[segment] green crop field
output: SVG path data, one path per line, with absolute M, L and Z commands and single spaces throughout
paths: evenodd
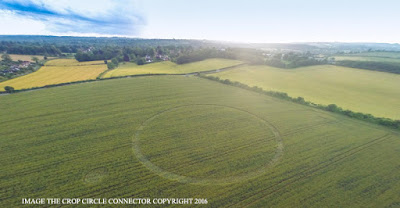
M 321 65 L 319 66 L 304 67 L 289 70 L 276 68 L 267 66 L 243 66 L 230 70 L 210 75 L 211 76 L 217 76 L 223 79 L 229 79 L 233 81 L 237 81 L 252 86 L 258 86 L 266 90 L 285 92 L 294 97 L 302 97 L 306 100 L 319 104 L 335 104 L 345 109 L 348 109 L 356 112 L 369 113 L 375 116 L 396 119 L 400 119 L 400 75 L 344 67 L 327 65 Z
M 158 76 L 109 80 L 79 84 L 0 96 L 0 157 L 2 168 L 0 175 L 0 207 L 20 207 L 22 198 L 129 198 L 206 198 L 208 203 L 207 207 L 397 207 L 400 203 L 400 132 L 322 111 L 193 76 Z
M 365 61 L 378 62 L 389 63 L 400 64 L 400 58 L 393 58 L 383 57 L 365 56 L 334 56 L 335 60 L 338 61 L 348 60 L 351 61 Z
M 341 55 L 333 56 L 334 57 L 336 61 L 346 61 L 344 60 L 353 61 L 360 61 L 377 62 L 393 64 L 400 64 L 400 52 L 365 52 L 361 53 L 345 54 Z
M 345 56 L 350 56 L 367 57 L 374 57 L 387 58 L 396 59 L 400 59 L 400 52 L 362 52 L 364 53 L 359 53 L 345 54 Z
M 225 59 L 209 59 L 205 60 L 191 63 L 178 65 L 172 62 L 168 61 L 153 63 L 142 65 L 137 65 L 134 63 L 130 63 L 122 64 L 116 69 L 110 71 L 105 74 L 103 78 L 115 77 L 131 75 L 152 74 L 179 74 L 196 72 L 201 71 L 205 71 L 219 69 L 237 65 L 242 64 L 241 61 Z

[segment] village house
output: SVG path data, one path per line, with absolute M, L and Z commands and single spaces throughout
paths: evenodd
M 19 68 L 27 68 L 31 63 L 28 61 L 23 61 L 19 64 Z
M 152 58 L 148 55 L 146 55 L 145 58 L 146 62 L 149 63 L 153 62 Z
M 166 55 L 157 54 L 156 57 L 156 58 L 160 60 L 167 61 L 169 60 L 169 57 Z

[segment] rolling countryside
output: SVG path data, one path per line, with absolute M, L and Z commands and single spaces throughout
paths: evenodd
M 400 208 L 400 30 L 398 26 L 400 1 L 354 1 L 334 2 L 289 0 L 285 1 L 231 1 L 195 0 L 191 1 L 101 0 L 0 0 L 0 208 L 94 207 L 203 208 Z
M 65 196 L 87 198 L 171 197 L 208 198 L 208 207 L 295 207 L 299 206 L 314 207 L 360 207 L 395 206 L 399 204 L 400 182 L 398 173 L 400 165 L 400 132 L 327 112 L 193 76 L 157 76 L 109 80 L 65 86 L 4 96 L 0 96 L 1 158 L 2 170 L 0 174 L 1 206 L 19 206 L 21 201 L 14 198 L 57 197 Z

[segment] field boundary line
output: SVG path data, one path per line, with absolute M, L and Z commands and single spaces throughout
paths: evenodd
M 335 104 L 324 105 L 322 104 L 317 104 L 304 100 L 304 98 L 300 97 L 297 98 L 291 97 L 286 93 L 277 91 L 271 91 L 265 90 L 257 86 L 252 87 L 246 84 L 240 83 L 242 82 L 232 81 L 228 79 L 221 79 L 218 77 L 210 76 L 206 76 L 199 73 L 198 77 L 205 79 L 225 85 L 238 88 L 256 93 L 262 95 L 266 95 L 274 98 L 280 100 L 284 100 L 293 103 L 295 103 L 312 108 L 313 109 L 318 109 L 326 112 L 330 112 L 337 115 L 341 115 L 353 119 L 366 122 L 377 125 L 382 126 L 393 129 L 400 129 L 400 120 L 396 120 L 389 118 L 380 117 L 376 117 L 370 114 L 358 112 L 354 112 L 350 110 L 345 110 Z
M 204 71 L 199 71 L 187 73 L 181 73 L 169 74 L 165 73 L 143 74 L 129 75 L 103 78 L 99 78 L 100 75 L 105 72 L 109 70 L 106 70 L 98 75 L 95 79 L 82 80 L 78 81 L 60 83 L 56 84 L 47 85 L 39 87 L 35 87 L 23 89 L 16 90 L 12 93 L 8 93 L 5 91 L 0 91 L 0 96 L 24 92 L 33 91 L 49 88 L 58 87 L 69 85 L 79 84 L 84 83 L 88 83 L 102 81 L 115 79 L 132 78 L 137 77 L 158 76 L 187 76 L 203 74 L 210 74 L 233 69 L 236 67 L 240 66 L 245 65 L 244 63 L 240 64 L 223 68 Z M 99 65 L 101 64 L 96 64 Z

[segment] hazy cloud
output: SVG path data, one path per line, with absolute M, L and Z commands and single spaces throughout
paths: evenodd
M 133 36 L 138 34 L 140 29 L 145 23 L 143 16 L 138 13 L 135 9 L 134 1 L 125 0 L 119 1 L 105 0 L 107 1 L 85 0 L 59 0 L 55 1 L 51 0 L 4 0 L 0 2 L 0 9 L 4 11 L 10 11 L 17 18 L 23 18 L 43 22 L 49 32 L 69 34 L 67 33 L 82 34 L 88 33 L 93 34 L 114 35 Z

